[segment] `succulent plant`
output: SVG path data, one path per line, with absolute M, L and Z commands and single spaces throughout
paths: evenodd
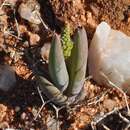
M 49 80 L 46 78 L 37 74 L 36 79 L 38 82 L 40 87 L 44 94 L 56 104 L 60 105 L 77 102 L 78 99 L 83 90 L 83 86 L 85 79 L 86 70 L 88 53 L 88 44 L 86 32 L 84 28 L 82 27 L 83 28 L 78 28 L 74 36 L 74 41 L 72 50 L 69 57 L 69 61 L 69 65 L 67 65 L 68 62 L 65 62 L 65 58 L 67 55 L 64 56 L 64 47 L 66 42 L 63 42 L 63 40 L 61 40 L 60 36 L 56 34 L 53 37 L 49 55 L 49 72 L 51 79 L 52 80 Z M 68 41 L 72 41 L 70 37 L 66 37 L 69 38 Z M 63 46 L 62 48 L 62 44 L 64 44 Z M 70 47 L 68 50 L 70 51 Z M 69 44 L 68 44 L 69 46 L 71 45 Z

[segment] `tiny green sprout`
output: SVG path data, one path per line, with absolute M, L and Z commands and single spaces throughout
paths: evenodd
M 83 86 L 85 81 L 86 68 L 87 64 L 88 50 L 88 42 L 86 33 L 85 29 L 82 27 L 77 29 L 76 33 L 74 35 L 74 43 L 72 43 L 72 41 L 70 37 L 70 33 L 66 27 L 63 32 L 61 37 L 55 33 L 53 37 L 49 55 L 49 72 L 51 80 L 49 80 L 44 77 L 40 75 L 37 75 L 36 78 L 43 93 L 57 105 L 70 104 L 74 103 L 80 100 L 81 95 L 82 97 L 82 92 L 84 92 Z M 66 62 L 65 58 L 68 57 L 69 55 L 69 63 Z
M 69 56 L 70 58 L 72 47 L 73 49 L 73 43 L 71 39 L 71 35 L 70 37 L 71 33 L 71 30 L 69 24 L 66 24 L 62 31 L 61 35 L 61 39 L 63 51 L 63 53 L 66 60 Z

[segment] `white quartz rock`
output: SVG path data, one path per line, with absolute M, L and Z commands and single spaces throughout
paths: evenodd
M 89 51 L 89 75 L 92 75 L 94 80 L 99 84 L 102 85 L 106 85 L 111 86 L 108 82 L 107 78 L 117 86 L 121 88 L 130 95 L 130 37 L 119 31 L 111 29 L 111 28 L 107 23 L 103 22 L 100 24 L 99 24 L 97 28 L 91 43 Z
M 8 65 L 0 65 L 0 89 L 4 91 L 8 91 L 9 90 L 13 87 L 14 87 L 15 82 L 16 84 L 16 80 L 15 71 Z

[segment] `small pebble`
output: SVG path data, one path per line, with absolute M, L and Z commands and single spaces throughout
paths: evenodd
M 34 34 L 29 32 L 28 35 L 29 33 L 30 39 L 30 45 L 32 46 L 37 45 L 40 40 L 40 36 L 38 34 Z
M 47 62 L 48 62 L 50 49 L 51 44 L 49 43 L 45 43 L 41 49 L 41 56 L 43 59 L 44 60 Z
M 107 100 L 104 100 L 103 104 L 105 108 L 109 111 L 112 111 L 116 106 L 116 102 L 114 100 L 110 99 L 105 99 Z
M 32 113 L 34 116 L 34 118 L 37 114 L 37 112 L 36 108 L 33 107 L 32 112 Z
M 81 20 L 85 22 L 86 20 L 86 19 L 85 15 L 81 15 L 80 18 Z
M 25 125 L 29 125 L 30 122 L 29 121 L 25 121 Z
M 19 29 L 20 33 L 24 33 L 27 32 L 27 27 L 23 25 L 19 25 Z
M 21 115 L 21 119 L 24 120 L 25 120 L 26 116 L 26 113 L 24 111 Z
M 15 107 L 15 112 L 19 112 L 21 108 L 18 106 Z
M 119 13 L 118 11 L 118 17 L 120 21 L 121 19 L 121 21 L 125 19 L 125 17 L 122 11 L 120 11 Z
M 24 47 L 29 47 L 29 43 L 30 42 L 26 41 L 23 43 Z
M 93 19 L 92 14 L 91 12 L 87 11 L 87 22 L 92 28 L 96 28 L 97 24 L 95 20 Z

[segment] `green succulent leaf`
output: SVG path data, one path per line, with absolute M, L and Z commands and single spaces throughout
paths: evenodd
M 62 94 L 59 89 L 56 88 L 52 83 L 42 76 L 36 76 L 35 79 L 36 77 L 36 81 L 38 81 L 40 88 L 44 94 L 49 98 L 47 99 L 52 99 L 52 103 L 53 102 L 58 105 L 65 105 L 67 100 L 67 97 Z
M 85 79 L 86 69 L 87 64 L 88 50 L 88 43 L 87 36 L 86 32 L 84 28 L 78 28 L 78 29 L 75 35 L 74 36 L 74 45 L 72 51 L 71 57 L 70 57 L 69 61 L 71 61 L 71 63 L 68 67 L 70 76 L 70 80 L 69 85 L 67 89 L 66 94 L 69 96 L 77 96 L 80 92 L 82 90 Z
M 73 43 L 70 36 L 71 31 L 70 33 L 70 29 L 69 25 L 66 25 L 63 30 L 61 35 L 61 39 L 62 43 L 63 53 L 66 60 L 69 56 L 70 58 L 72 47 L 73 49 Z
M 61 43 L 60 37 L 56 34 L 55 35 L 53 38 L 50 51 L 49 56 L 49 72 L 52 80 L 59 90 L 63 91 L 67 88 L 69 81 L 69 77 L 66 66 L 65 62 L 62 48 Z

